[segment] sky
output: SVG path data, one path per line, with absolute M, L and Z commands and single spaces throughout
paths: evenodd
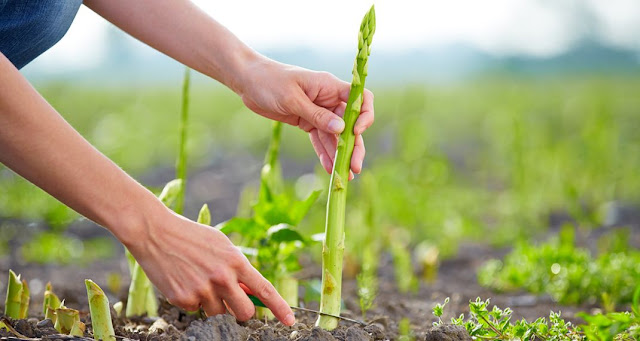
M 376 7 L 377 27 L 375 39 L 376 50 L 392 53 L 405 53 L 415 49 L 436 47 L 463 43 L 497 56 L 521 55 L 547 57 L 563 53 L 582 40 L 591 39 L 612 47 L 640 50 L 640 0 L 425 0 L 379 0 L 374 2 Z M 371 4 L 372 0 L 325 0 L 321 1 L 277 0 L 204 1 L 196 0 L 197 5 L 228 28 L 249 45 L 258 50 L 268 50 L 310 48 L 325 52 L 353 49 L 356 43 L 357 31 L 361 18 Z M 36 68 L 92 68 L 103 61 L 110 24 L 82 5 L 72 26 L 62 41 L 34 62 Z M 130 39 L 133 47 L 141 53 L 156 53 L 149 48 Z

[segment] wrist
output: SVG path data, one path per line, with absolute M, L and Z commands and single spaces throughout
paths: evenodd
M 264 68 L 273 63 L 274 61 L 247 47 L 248 51 L 238 52 L 234 58 L 233 66 L 229 68 L 229 73 L 228 82 L 224 83 L 233 91 L 240 96 L 247 92 L 248 87 L 252 84 L 256 82 L 256 78 Z
M 106 227 L 128 250 L 144 244 L 148 241 L 153 234 L 153 228 L 157 226 L 157 222 L 165 219 L 169 213 L 169 209 L 151 192 L 140 186 L 142 190 L 137 193 L 128 196 L 128 200 L 119 207 L 117 212 L 113 212 L 108 215 L 108 219 L 105 223 Z

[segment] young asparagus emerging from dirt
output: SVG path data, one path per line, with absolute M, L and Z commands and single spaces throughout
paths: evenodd
M 362 21 L 358 38 L 358 52 L 354 66 L 351 88 L 344 116 L 345 128 L 339 139 L 334 166 L 330 182 L 325 231 L 325 239 L 323 249 L 323 263 L 322 286 L 320 311 L 327 314 L 339 315 L 341 306 L 341 294 L 342 270 L 344 246 L 344 229 L 347 188 L 350 164 L 355 142 L 354 126 L 361 110 L 370 46 L 375 29 L 375 13 L 373 5 Z M 327 330 L 334 330 L 338 324 L 338 319 L 324 315 L 320 315 L 315 325 Z
M 56 330 L 62 334 L 70 334 L 71 331 L 76 323 L 80 321 L 79 316 L 79 312 L 74 309 L 64 307 L 62 308 L 58 308 L 55 310 L 57 319 L 54 326 Z
M 8 281 L 6 298 L 5 303 L 5 315 L 15 319 L 20 319 L 20 314 L 22 299 L 23 285 L 20 279 L 20 275 L 16 275 L 12 270 L 9 270 L 9 277 Z
M 56 321 L 55 309 L 59 308 L 62 304 L 60 300 L 57 295 L 53 291 L 52 286 L 50 282 L 48 282 L 45 288 L 44 296 L 43 309 L 43 313 L 46 319 L 50 319 L 54 324 Z
M 142 315 L 153 316 L 157 316 L 158 305 L 153 285 L 148 278 L 142 269 L 129 252 L 125 250 L 126 257 L 129 263 L 129 267 L 132 280 L 129 289 L 127 304 L 125 311 L 126 317 L 140 316 Z M 158 198 L 169 208 L 179 197 L 183 181 L 179 179 L 174 179 L 166 184 Z
M 26 281 L 23 278 L 22 283 L 21 303 L 20 306 L 19 317 L 20 319 L 24 319 L 28 317 L 28 311 L 30 300 L 30 292 L 29 287 Z
M 112 341 L 116 340 L 110 312 L 110 308 L 108 299 L 104 292 L 96 283 L 88 279 L 85 282 L 88 297 L 94 340 Z

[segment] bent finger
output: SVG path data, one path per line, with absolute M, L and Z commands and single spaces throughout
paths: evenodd
M 319 136 L 319 132 L 317 129 L 313 129 L 309 134 L 311 142 L 323 168 L 330 174 L 332 169 L 332 164 L 331 159 L 322 142 Z
M 295 322 L 295 317 L 291 309 L 285 300 L 281 297 L 272 284 L 268 281 L 253 267 L 249 266 L 246 270 L 239 274 L 239 280 L 249 288 L 253 294 L 257 297 L 272 311 L 276 318 L 284 324 L 291 327 Z
M 214 295 L 214 296 L 207 300 L 202 303 L 202 307 L 205 312 L 207 316 L 211 316 L 226 313 L 226 309 L 221 299 Z
M 327 154 L 331 161 L 330 167 L 329 168 L 333 169 L 333 163 L 335 160 L 335 155 L 337 147 L 338 141 L 338 136 L 334 134 L 324 133 L 326 132 L 318 132 L 318 136 Z
M 370 90 L 365 89 L 363 93 L 363 102 L 360 114 L 356 123 L 354 127 L 354 134 L 359 135 L 363 133 L 363 132 L 373 124 L 375 117 L 374 111 L 373 94 Z
M 255 308 L 253 304 L 243 289 L 239 286 L 235 286 L 224 292 L 223 297 L 224 301 L 229 309 L 238 321 L 247 321 L 253 316 L 255 312 Z
M 295 111 L 304 119 L 320 130 L 330 133 L 338 134 L 344 130 L 345 124 L 341 117 L 329 110 L 312 103 L 306 96 L 302 103 L 298 104 L 299 108 Z
M 357 135 L 356 138 L 354 148 L 350 165 L 351 170 L 356 174 L 360 174 L 362 170 L 363 162 L 366 152 L 366 151 L 362 135 Z

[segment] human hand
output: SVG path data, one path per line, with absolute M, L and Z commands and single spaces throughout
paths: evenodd
M 247 66 L 238 91 L 247 107 L 265 117 L 299 127 L 309 134 L 314 149 L 323 167 L 329 174 L 332 170 L 338 141 L 337 135 L 344 130 L 343 117 L 350 90 L 350 84 L 341 80 L 328 72 L 318 72 L 279 63 L 262 57 Z M 350 166 L 352 172 L 357 174 L 361 173 L 365 150 L 362 134 L 374 121 L 373 93 L 365 88 L 361 113 L 354 127 L 356 138 Z
M 149 223 L 143 233 L 138 233 L 135 242 L 125 242 L 127 247 L 142 267 L 149 278 L 171 303 L 189 311 L 194 311 L 201 307 L 209 315 L 222 314 L 229 310 L 239 321 L 246 321 L 254 315 L 255 308 L 242 287 L 246 287 L 266 305 L 283 324 L 291 326 L 296 321 L 292 310 L 271 284 L 251 265 L 246 257 L 230 241 L 223 233 L 211 227 L 196 223 L 165 209 L 158 217 Z

